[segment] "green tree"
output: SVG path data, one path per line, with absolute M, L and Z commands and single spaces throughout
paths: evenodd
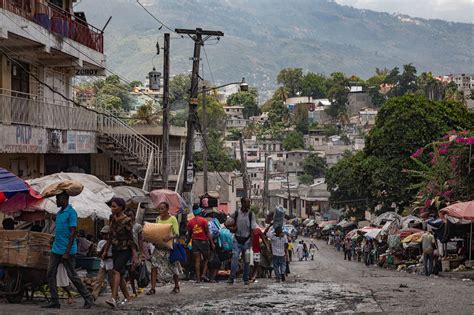
M 224 148 L 224 143 L 220 132 L 216 132 L 215 130 L 210 130 L 208 136 L 207 149 L 208 147 L 208 170 L 212 172 L 216 171 L 223 172 L 231 172 L 240 169 L 240 162 L 236 160 L 230 158 L 227 154 Z M 202 152 L 195 152 L 195 160 L 198 171 L 202 171 L 203 161 L 202 156 Z
M 304 141 L 303 134 L 300 132 L 296 131 L 292 131 L 287 134 L 282 143 L 283 147 L 286 151 L 290 151 L 298 149 L 304 149 Z
M 112 95 L 106 94 L 99 94 L 96 99 L 96 106 L 100 108 L 103 108 L 109 110 L 116 111 L 120 111 L 123 109 L 122 105 L 122 101 L 120 97 Z
M 123 110 L 127 111 L 130 110 L 131 102 L 129 91 L 129 86 L 120 82 L 120 78 L 115 75 L 110 75 L 105 80 L 101 80 L 94 83 L 94 86 L 96 90 L 96 106 L 112 110 L 120 111 Z M 116 99 L 119 98 L 120 102 Z
M 179 127 L 185 127 L 188 117 L 188 111 L 184 110 L 180 110 L 182 111 L 177 111 L 171 112 L 170 119 L 170 125 L 176 126 Z
M 138 80 L 135 80 L 131 82 L 130 81 L 129 88 L 131 90 L 136 87 L 143 87 L 143 83 L 142 82 Z
M 258 98 L 257 89 L 252 88 L 247 91 L 242 91 L 231 95 L 227 100 L 227 104 L 231 106 L 242 106 L 244 107 L 243 111 L 243 115 L 245 119 L 247 119 L 252 116 L 256 116 L 260 115 L 260 109 L 258 106 L 257 96 Z
M 303 163 L 303 169 L 306 175 L 310 175 L 313 178 L 323 177 L 326 171 L 327 167 L 325 160 L 316 154 L 312 153 L 310 153 Z
M 377 85 L 369 88 L 368 92 L 369 96 L 371 99 L 372 103 L 375 108 L 378 108 L 382 106 L 386 100 L 386 96 L 379 92 L 379 86 Z
M 298 176 L 298 180 L 301 184 L 308 185 L 308 186 L 313 184 L 314 183 L 313 176 L 307 174 L 303 174 L 303 175 Z
M 208 124 L 207 128 L 209 131 L 212 130 L 223 136 L 226 124 L 226 115 L 224 110 L 218 99 L 212 96 L 208 95 L 206 97 L 206 104 L 207 120 Z M 198 100 L 198 113 L 199 121 L 202 127 L 203 118 L 202 107 L 202 94 Z
M 175 76 L 170 80 L 169 88 L 170 92 L 169 102 L 175 109 L 186 108 L 189 101 L 189 96 L 191 85 L 191 79 L 190 75 L 186 74 L 179 74 Z
M 335 121 L 339 121 L 344 125 L 347 121 L 347 107 L 349 90 L 348 87 L 340 83 L 337 83 L 331 87 L 328 93 L 328 96 L 332 103 L 327 109 L 325 109 L 326 113 Z
M 306 104 L 298 104 L 294 112 L 292 119 L 295 126 L 295 129 L 303 134 L 307 134 L 309 129 L 308 110 Z
M 302 91 L 303 85 L 303 70 L 300 68 L 286 68 L 281 70 L 277 76 L 277 83 L 282 84 L 284 88 L 288 91 L 289 95 L 287 96 L 292 97 L 296 96 Z
M 159 122 L 159 116 L 156 112 L 156 107 L 154 102 L 150 100 L 147 100 L 144 105 L 140 106 L 137 111 L 138 112 L 131 117 L 139 124 L 155 124 Z
M 322 74 L 317 74 L 310 72 L 303 76 L 302 81 L 302 96 L 310 96 L 313 98 L 325 98 L 327 94 L 327 88 L 326 84 L 327 78 Z
M 417 85 L 419 93 L 425 96 L 430 100 L 434 100 L 438 101 L 444 99 L 445 91 L 446 86 L 440 81 L 434 78 L 431 72 L 423 72 L 417 79 Z

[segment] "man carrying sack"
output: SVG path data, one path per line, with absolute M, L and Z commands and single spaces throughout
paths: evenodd
M 91 294 L 86 288 L 77 274 L 75 270 L 75 259 L 77 251 L 76 233 L 77 225 L 77 214 L 75 210 L 69 203 L 69 194 L 64 190 L 55 196 L 57 205 L 60 209 L 56 216 L 56 223 L 55 236 L 51 252 L 47 275 L 51 296 L 51 303 L 42 308 L 53 308 L 58 309 L 61 307 L 57 290 L 57 283 L 56 281 L 59 263 L 63 263 L 69 279 L 74 285 L 85 301 L 84 308 L 89 309 L 95 305 Z

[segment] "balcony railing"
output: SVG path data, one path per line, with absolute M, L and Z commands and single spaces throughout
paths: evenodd
M 0 7 L 17 15 L 21 16 L 38 24 L 56 34 L 73 40 L 101 53 L 104 53 L 104 43 L 102 31 L 69 13 L 51 4 L 40 3 L 36 1 L 28 1 L 0 0 Z
M 31 98 L 26 96 L 13 96 L 2 94 L 0 96 L 0 122 L 4 124 L 14 124 L 35 126 L 53 129 L 69 129 L 89 131 L 97 131 L 97 114 L 84 108 L 60 105 Z

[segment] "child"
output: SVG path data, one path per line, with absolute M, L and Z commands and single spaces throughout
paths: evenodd
M 112 246 L 109 246 L 108 252 L 106 258 L 107 259 L 101 259 L 100 268 L 96 280 L 92 294 L 95 301 L 99 295 L 101 290 L 104 289 L 106 276 L 109 280 L 111 275 L 110 272 L 112 271 L 113 267 L 112 250 Z M 110 227 L 107 225 L 102 228 L 100 232 L 101 236 L 101 240 L 99 242 L 97 246 L 97 250 L 99 257 L 102 257 L 102 253 L 104 249 L 105 244 L 107 243 L 109 231 L 110 231 Z
M 288 255 L 288 241 L 286 236 L 283 232 L 282 227 L 280 226 L 275 227 L 275 232 L 270 231 L 270 227 L 274 224 L 267 227 L 264 234 L 271 240 L 273 259 L 273 263 L 276 280 L 276 282 L 285 281 L 286 262 Z

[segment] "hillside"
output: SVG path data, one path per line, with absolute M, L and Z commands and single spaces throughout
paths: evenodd
M 457 72 L 474 72 L 473 51 L 473 24 L 457 23 L 435 20 L 428 20 L 352 8 L 326 0 L 141 0 L 150 11 L 172 28 L 201 28 L 224 31 L 225 35 L 219 42 L 207 42 L 206 51 L 216 83 L 233 82 L 244 76 L 250 84 L 258 86 L 262 92 L 274 89 L 276 75 L 283 67 L 298 67 L 315 72 L 330 73 L 336 71 L 367 77 L 373 73 L 375 68 L 400 66 L 411 62 L 421 71 L 430 70 L 437 74 Z M 89 22 L 101 28 L 109 16 L 114 16 L 106 31 L 106 50 L 108 67 L 131 79 L 143 80 L 147 72 L 151 70 L 156 41 L 165 30 L 158 30 L 159 26 L 134 0 L 82 0 L 76 10 L 84 10 Z M 172 35 L 171 68 L 172 74 L 191 71 L 192 40 Z M 209 70 L 203 54 L 204 77 L 210 80 Z M 156 67 L 162 69 L 161 56 L 154 59 Z

